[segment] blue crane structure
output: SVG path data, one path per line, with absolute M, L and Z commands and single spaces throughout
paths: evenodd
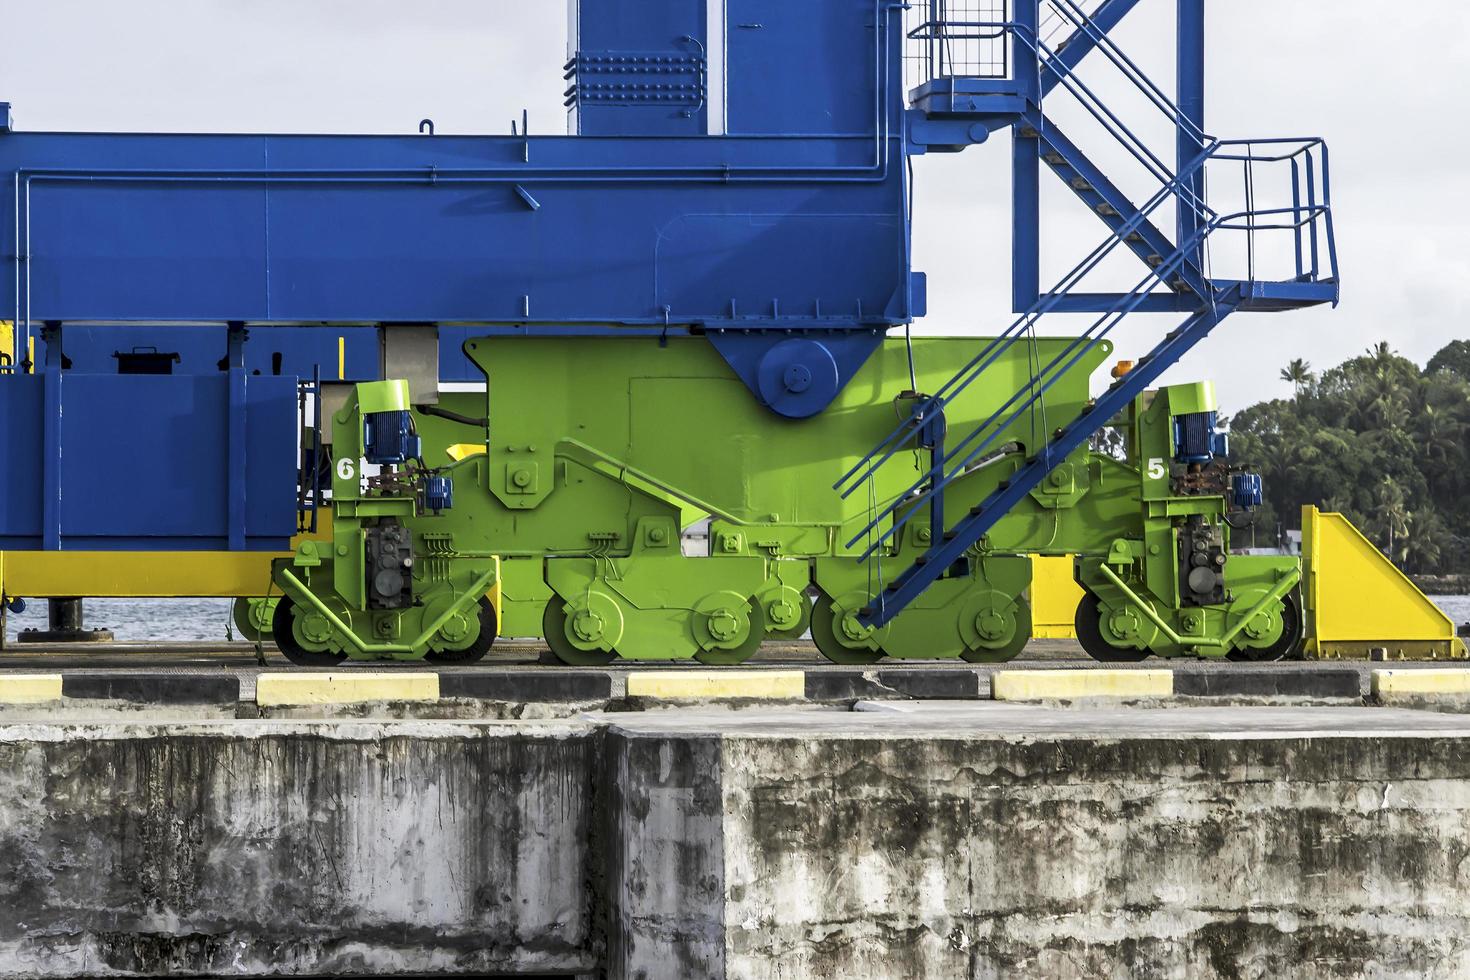
M 573 5 L 566 94 L 571 136 L 487 135 L 193 135 L 23 132 L 0 105 L 0 164 L 14 191 L 0 196 L 0 225 L 10 239 L 0 283 L 0 317 L 13 320 L 13 347 L 0 353 L 0 550 L 281 550 L 298 529 L 299 415 L 303 386 L 395 376 L 406 349 L 445 381 L 481 379 L 460 349 L 471 335 L 702 334 L 770 412 L 792 420 L 820 414 L 890 332 L 925 314 L 926 277 L 911 267 L 911 159 L 983 143 L 1010 129 L 1013 161 L 1013 297 L 1018 319 L 930 395 L 838 487 L 852 494 L 871 469 L 919 434 L 933 460 L 909 493 L 874 517 L 875 548 L 922 506 L 941 518 L 944 488 L 990 448 L 977 434 L 945 433 L 944 406 L 1051 312 L 1096 313 L 1092 326 L 1017 392 L 1002 412 L 1030 412 L 1057 378 L 1131 313 L 1173 313 L 1175 328 L 1008 481 L 876 595 L 862 617 L 877 626 L 897 615 L 1047 473 L 1231 313 L 1302 308 L 1338 300 L 1327 150 L 1319 139 L 1220 140 L 1204 128 L 1205 0 L 1177 0 L 1177 92 L 1166 93 L 1119 47 L 1112 33 L 1140 0 L 580 0 Z M 1045 169 L 1102 222 L 1103 241 L 1051 288 L 1042 287 L 1039 202 Z M 1169 146 L 1150 145 L 1087 77 L 1087 65 L 1104 67 L 1173 134 Z M 1091 276 L 1117 255 L 1138 260 L 1140 281 L 1127 291 L 1089 292 Z M 1246 267 L 1229 279 L 1213 274 L 1210 244 L 1229 234 L 1246 241 Z M 1212 204 L 1211 172 L 1239 177 L 1246 195 L 1237 208 Z M 1130 194 L 1096 160 L 1122 159 L 1148 182 Z M 1063 98 L 1090 133 L 1066 135 L 1048 108 Z M 1266 201 L 1267 174 L 1281 174 L 1279 197 Z

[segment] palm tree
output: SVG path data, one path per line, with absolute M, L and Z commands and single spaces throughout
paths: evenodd
M 1373 495 L 1377 514 L 1369 523 L 1378 533 L 1379 541 L 1387 539 L 1387 548 L 1380 547 L 1395 566 L 1403 567 L 1407 558 L 1407 539 L 1414 516 L 1408 507 L 1403 489 L 1390 477 L 1385 476 Z
M 1388 341 L 1380 341 L 1366 350 L 1366 354 L 1373 360 L 1380 363 L 1388 361 L 1396 356 L 1397 352 L 1393 350 Z
M 1293 384 L 1296 394 L 1300 395 L 1304 389 L 1315 380 L 1315 375 L 1308 362 L 1301 358 L 1294 358 L 1280 373 L 1280 379 Z

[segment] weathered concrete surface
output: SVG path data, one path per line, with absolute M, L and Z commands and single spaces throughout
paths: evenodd
M 610 730 L 607 748 L 622 786 L 613 823 L 627 843 L 608 865 L 617 915 L 612 927 L 613 976 L 848 977 L 1453 977 L 1470 975 L 1470 731 L 1456 718 L 1380 709 L 1073 710 L 981 704 L 851 716 L 754 712 L 622 716 Z
M 1322 977 L 1470 977 L 1470 721 L 1456 715 L 1385 708 L 1114 708 L 895 701 L 861 704 L 862 712 L 760 707 L 609 713 L 580 721 L 268 720 L 0 725 L 0 975 L 573 974 L 652 980 L 697 978 Z
M 592 781 L 599 738 L 587 724 L 249 722 L 0 726 L 0 975 L 265 973 L 582 972 L 594 967 L 599 941 L 589 898 L 593 817 Z

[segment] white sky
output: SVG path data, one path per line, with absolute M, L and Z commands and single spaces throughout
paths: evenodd
M 10 101 L 19 130 L 411 132 L 422 117 L 434 117 L 440 133 L 503 133 L 528 108 L 534 133 L 564 132 L 561 67 L 566 55 L 564 0 L 128 0 L 0 0 L 7 45 L 0 66 L 0 101 Z M 1210 3 L 1208 132 L 1224 137 L 1323 135 L 1330 143 L 1344 298 L 1339 309 L 1232 317 L 1169 375 L 1171 380 L 1215 377 L 1227 410 L 1290 392 L 1276 371 L 1294 356 L 1326 368 L 1382 339 L 1421 364 L 1451 338 L 1470 337 L 1470 180 L 1470 137 L 1463 123 L 1463 93 L 1470 70 L 1470 6 L 1453 0 L 1425 0 L 1406 11 L 1365 0 L 1214 0 Z M 1009 324 L 1009 138 L 1000 137 L 963 154 L 918 159 L 914 266 L 930 276 L 930 315 L 918 324 L 919 333 L 988 334 Z M 1161 86 L 1173 86 L 1172 2 L 1143 0 L 1116 36 Z M 1044 196 L 1049 272 L 1062 272 L 1100 240 L 1104 229 L 1063 191 L 1049 186 Z M 1140 317 L 1115 333 L 1122 356 L 1142 353 L 1176 318 Z M 1062 319 L 1053 333 L 1081 327 Z

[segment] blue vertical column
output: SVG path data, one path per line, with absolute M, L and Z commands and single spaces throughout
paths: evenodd
M 1182 117 L 1177 130 L 1177 170 L 1182 173 L 1187 164 L 1198 156 L 1204 148 L 1203 140 L 1205 103 L 1205 19 L 1204 0 L 1177 0 L 1177 101 Z M 1200 227 L 1201 217 L 1194 202 L 1203 200 L 1204 188 L 1203 173 L 1196 173 L 1184 182 L 1186 197 L 1180 201 L 1177 220 L 1177 240 L 1181 247 Z M 1190 258 L 1197 268 L 1203 269 L 1202 249 L 1196 248 Z
M 1014 311 L 1021 314 L 1037 303 L 1040 292 L 1039 196 L 1040 192 L 1040 141 L 1023 122 L 1013 127 L 1013 176 L 1012 241 L 1013 263 L 1012 278 Z M 1035 43 L 1039 13 L 1039 0 L 1015 0 L 1015 33 L 1011 42 L 1012 79 L 1034 112 L 1027 113 L 1040 123 L 1042 93 L 1040 81 L 1040 58 Z
M 42 550 L 52 551 L 61 550 L 62 528 L 62 491 L 61 482 L 62 448 L 61 433 L 62 416 L 63 350 L 61 323 L 47 322 L 42 331 L 45 353 L 42 383 L 44 405 L 42 451 Z
M 247 334 L 242 323 L 231 323 L 228 328 L 227 339 L 228 386 L 227 441 L 227 531 L 230 551 L 244 551 L 246 544 L 246 450 L 247 376 L 244 346 Z

